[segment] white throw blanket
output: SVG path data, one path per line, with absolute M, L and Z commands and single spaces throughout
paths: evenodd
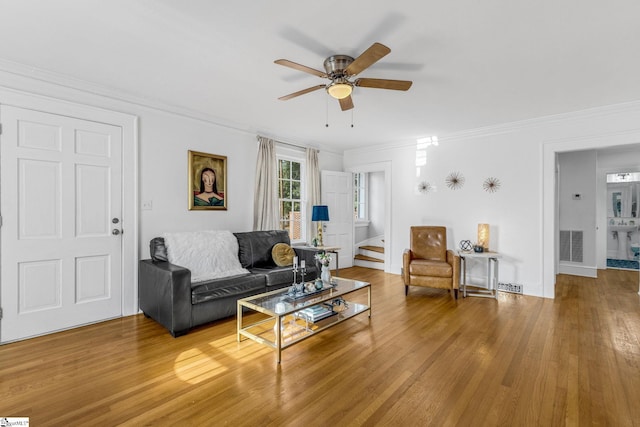
M 168 261 L 173 264 L 184 267 L 190 270 L 192 283 L 218 278 L 250 273 L 242 267 L 238 258 L 238 243 L 236 237 L 229 231 L 207 230 L 205 231 L 170 233 L 164 233 L 165 244 L 167 248 Z

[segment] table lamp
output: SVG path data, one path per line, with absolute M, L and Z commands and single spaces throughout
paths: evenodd
M 477 241 L 478 246 L 482 246 L 485 252 L 489 252 L 489 247 L 490 229 L 489 224 L 478 224 L 478 243 Z
M 323 242 L 322 231 L 322 221 L 329 221 L 328 205 L 314 205 L 312 211 L 312 221 L 318 222 L 318 246 L 324 246 Z

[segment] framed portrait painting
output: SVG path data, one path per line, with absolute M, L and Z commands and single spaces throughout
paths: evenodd
M 227 157 L 189 150 L 188 155 L 189 191 L 189 210 L 227 210 L 227 193 L 226 189 L 227 179 Z

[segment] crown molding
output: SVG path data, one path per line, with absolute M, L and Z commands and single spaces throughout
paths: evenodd
M 174 115 L 215 125 L 223 128 L 253 135 L 263 134 L 268 135 L 273 133 L 258 129 L 199 111 L 167 103 L 73 77 L 63 74 L 41 69 L 24 64 L 0 58 L 0 72 L 31 80 L 42 82 L 47 84 L 137 106 L 143 108 Z M 623 113 L 629 111 L 640 111 L 640 100 L 545 116 L 466 130 L 437 136 L 440 142 L 455 141 L 493 136 L 574 120 L 581 120 L 606 115 Z M 301 146 L 307 146 L 336 154 L 355 154 L 362 152 L 375 152 L 409 148 L 415 148 L 417 136 L 411 140 L 398 140 L 362 148 L 349 149 L 339 153 L 318 141 L 311 141 L 307 144 L 295 142 L 288 138 L 275 136 L 271 138 Z M 41 92 L 40 95 L 49 96 Z
M 161 101 L 144 97 L 117 89 L 73 77 L 63 74 L 37 68 L 0 58 L 0 72 L 42 82 L 62 88 L 76 91 L 134 105 L 145 108 L 193 119 L 244 132 L 256 133 L 254 129 L 235 123 L 198 111 L 165 103 Z
M 511 133 L 544 126 L 549 126 L 569 121 L 590 119 L 592 118 L 635 111 L 640 112 L 640 100 L 622 103 L 596 107 L 576 111 L 545 116 L 466 130 L 443 135 L 437 135 L 439 142 L 456 141 L 488 137 Z M 417 136 L 413 141 L 404 141 L 364 148 L 358 148 L 344 151 L 345 153 L 356 154 L 361 152 L 382 151 L 391 150 L 401 148 L 415 148 Z
M 456 132 L 439 137 L 439 140 L 461 140 L 465 139 L 491 136 L 529 129 L 537 127 L 548 126 L 575 120 L 581 120 L 634 111 L 640 111 L 640 100 L 621 103 L 594 107 L 586 109 L 538 117 L 488 126 Z
M 156 111 L 178 116 L 211 124 L 231 130 L 252 135 L 267 134 L 271 133 L 235 122 L 200 111 L 165 103 L 156 99 L 152 99 L 66 75 L 34 67 L 0 58 L 0 73 L 4 73 L 33 81 L 37 81 L 60 88 L 79 92 Z M 316 141 L 312 141 L 311 145 L 290 141 L 285 142 L 299 146 L 308 146 L 337 154 L 341 154 Z M 276 140 L 283 140 L 283 138 L 276 136 L 271 137 Z M 37 95 L 52 96 L 45 93 L 40 93 Z M 9 87 L 9 89 L 17 89 Z

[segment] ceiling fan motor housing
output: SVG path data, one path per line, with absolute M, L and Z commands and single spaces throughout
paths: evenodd
M 325 59 L 324 63 L 324 67 L 328 76 L 333 80 L 345 77 L 349 77 L 345 75 L 345 69 L 354 61 L 353 57 L 346 55 L 334 55 Z

